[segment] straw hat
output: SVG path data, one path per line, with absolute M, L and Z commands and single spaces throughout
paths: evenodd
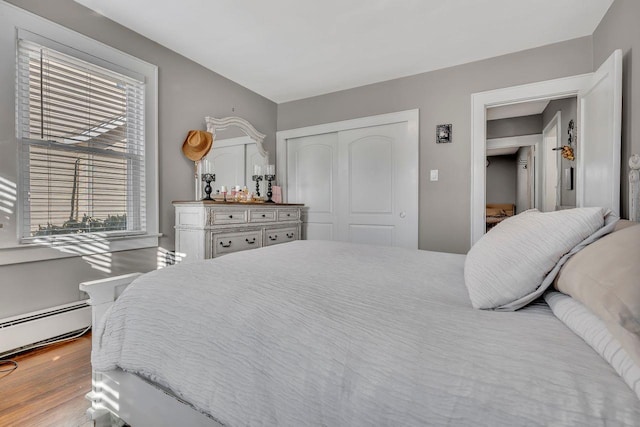
M 183 144 L 182 149 L 183 152 L 186 157 L 193 161 L 198 161 L 208 154 L 212 146 L 213 140 L 213 135 L 209 132 L 198 130 L 190 130 Z

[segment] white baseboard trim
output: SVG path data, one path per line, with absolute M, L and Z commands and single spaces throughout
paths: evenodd
M 0 319 L 0 356 L 13 350 L 75 331 L 86 328 L 91 325 L 91 309 L 87 300 L 85 300 L 8 318 Z

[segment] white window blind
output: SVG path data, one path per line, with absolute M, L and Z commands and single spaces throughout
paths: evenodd
M 144 83 L 96 65 L 53 50 L 22 38 L 18 43 L 17 90 L 18 137 L 21 143 L 21 184 L 22 238 L 27 240 L 35 237 L 83 233 L 136 234 L 146 231 L 145 189 Z

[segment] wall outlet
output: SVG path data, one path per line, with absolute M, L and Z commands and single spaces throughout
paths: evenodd
M 439 172 L 436 168 L 436 170 L 430 170 L 430 181 L 438 181 L 438 178 Z

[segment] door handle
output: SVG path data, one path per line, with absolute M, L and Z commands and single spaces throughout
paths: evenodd
M 400 217 L 401 218 L 405 218 L 406 216 L 406 212 L 402 211 L 402 213 L 401 211 L 399 215 Z

